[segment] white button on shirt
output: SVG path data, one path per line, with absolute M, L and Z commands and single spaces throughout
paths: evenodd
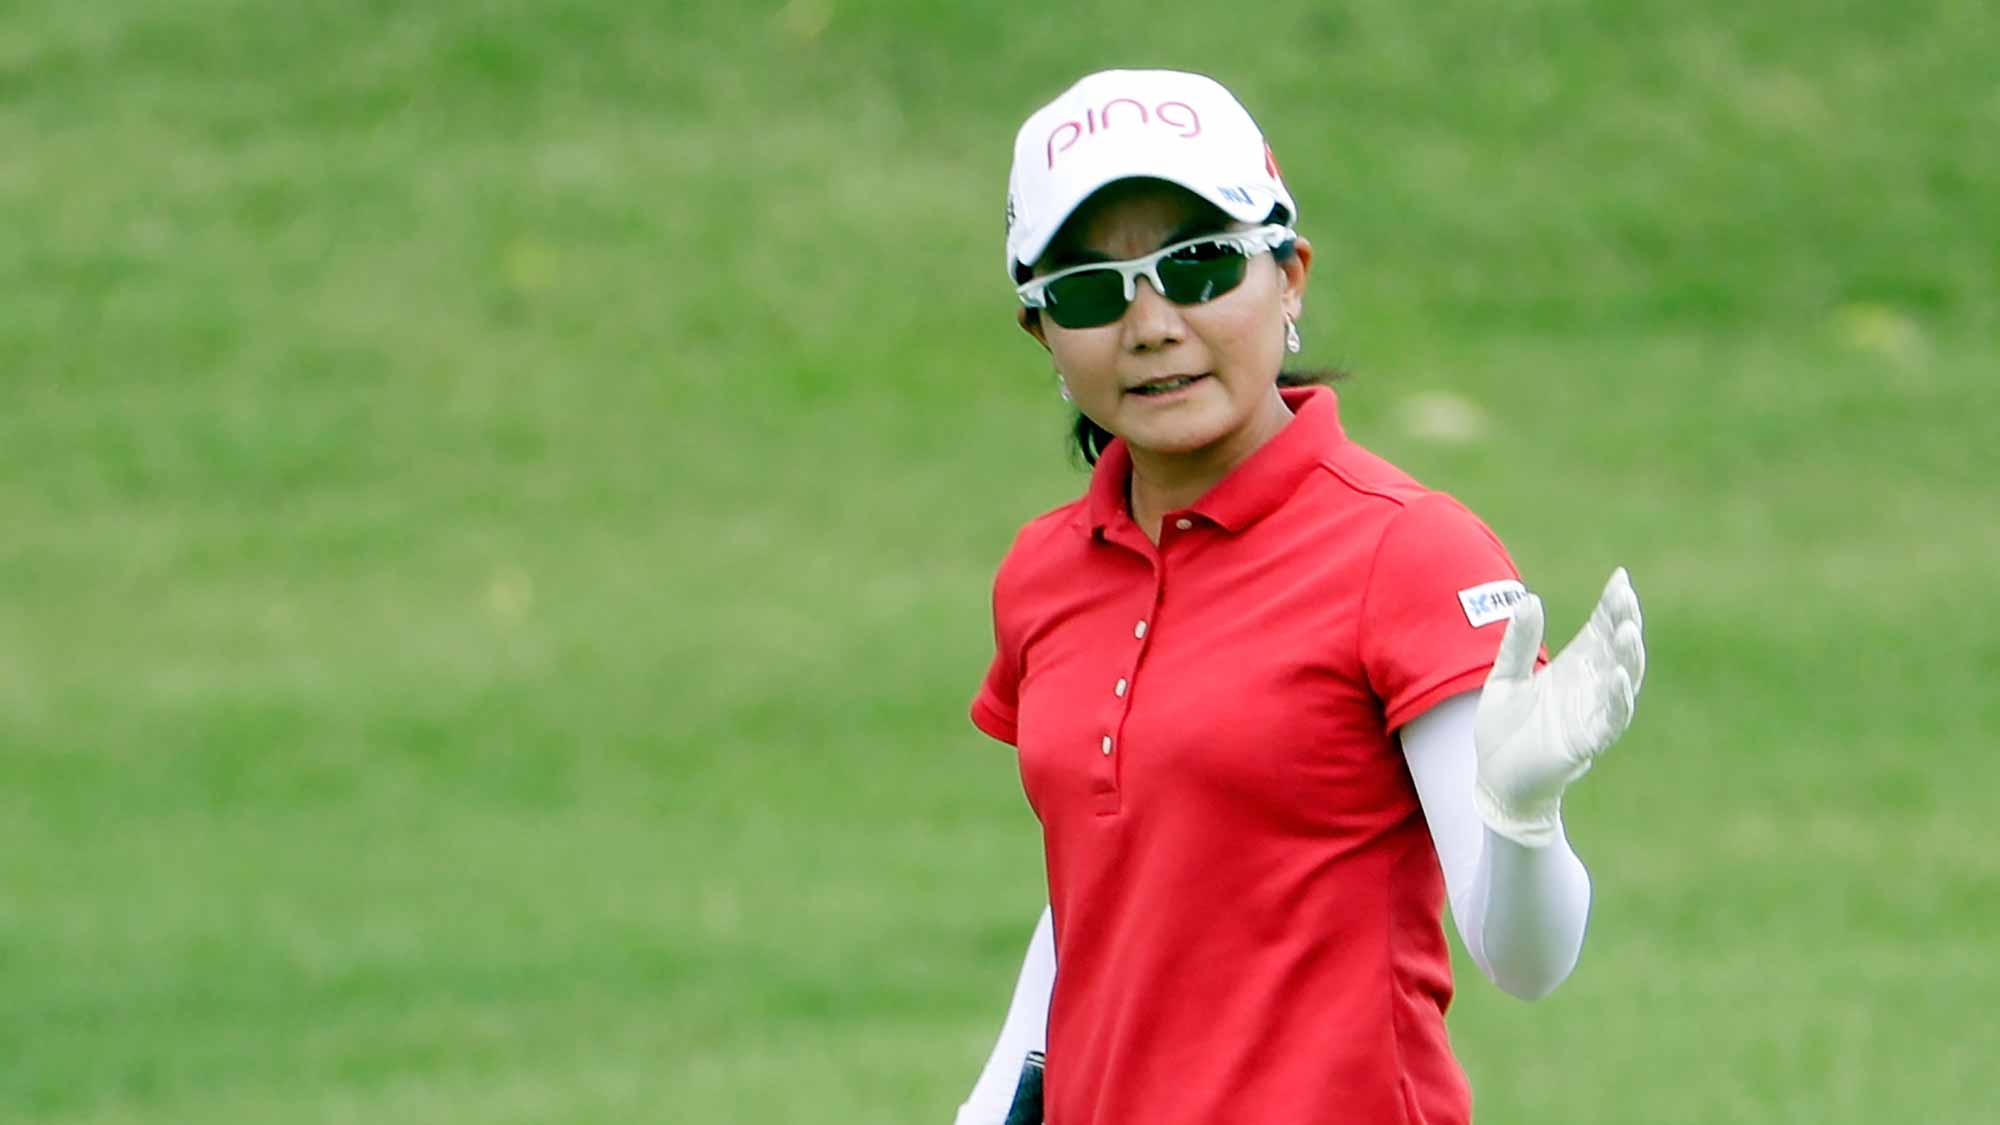
M 1147 628 L 1147 622 L 1143 620 L 1139 620 L 1135 626 L 1134 634 L 1136 638 L 1144 638 Z
M 1103 737 L 1101 745 L 1103 754 L 1109 756 L 1113 751 L 1113 739 L 1107 735 Z
M 1121 677 L 1116 683 L 1114 687 L 1114 695 L 1121 698 L 1124 696 L 1128 688 L 1128 681 Z
M 1175 523 L 1176 528 L 1183 531 L 1191 529 L 1193 523 L 1191 519 L 1187 518 L 1178 518 Z

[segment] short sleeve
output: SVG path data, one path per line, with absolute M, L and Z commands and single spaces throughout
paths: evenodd
M 973 724 L 984 733 L 1008 745 L 1015 745 L 1017 736 L 1017 709 L 1020 663 L 1017 647 L 1010 641 L 1005 619 L 1000 582 L 996 580 L 993 602 L 995 652 L 992 661 L 971 705 L 970 713 Z
M 1408 506 L 1390 522 L 1377 549 L 1363 603 L 1359 655 L 1370 686 L 1382 703 L 1386 725 L 1392 731 L 1446 698 L 1481 687 L 1514 604 L 1527 595 L 1516 568 L 1498 539 L 1478 518 L 1449 496 L 1433 493 Z

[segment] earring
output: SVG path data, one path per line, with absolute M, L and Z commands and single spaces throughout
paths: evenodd
M 1059 388 L 1059 393 L 1064 402 L 1068 403 L 1074 401 L 1070 390 L 1062 374 L 1058 371 L 1056 377 Z
M 1302 350 L 1302 343 L 1295 321 L 1288 314 L 1285 318 L 1285 327 L 1286 333 L 1285 346 L 1288 353 L 1297 354 Z

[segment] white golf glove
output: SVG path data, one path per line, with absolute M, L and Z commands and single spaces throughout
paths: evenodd
M 1534 670 L 1544 631 L 1544 611 L 1540 598 L 1530 595 L 1515 607 L 1479 701 L 1474 724 L 1478 763 L 1475 803 L 1482 820 L 1498 833 L 1529 847 L 1543 847 L 1555 840 L 1560 826 L 1560 799 L 1565 787 L 1590 769 L 1595 757 L 1613 744 L 1629 724 L 1646 668 L 1640 607 L 1624 568 L 1616 569 L 1583 630 L 1540 673 Z

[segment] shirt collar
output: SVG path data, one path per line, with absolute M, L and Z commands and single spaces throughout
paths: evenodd
M 1277 509 L 1294 493 L 1306 474 L 1323 462 L 1328 451 L 1347 440 L 1339 421 L 1337 394 L 1328 386 L 1281 388 L 1281 394 L 1294 416 L 1281 430 L 1256 450 L 1187 510 L 1235 533 Z M 1123 439 L 1114 439 L 1102 452 L 1095 467 L 1085 499 L 1084 512 L 1090 530 L 1100 537 L 1114 521 L 1127 518 L 1127 499 L 1131 460 Z

